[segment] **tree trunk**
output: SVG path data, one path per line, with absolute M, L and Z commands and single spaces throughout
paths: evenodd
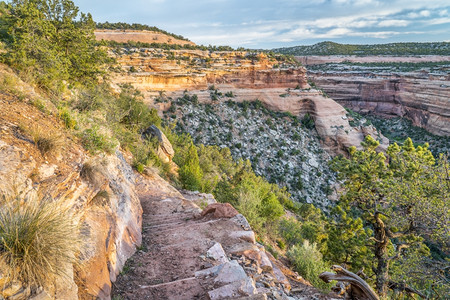
M 386 297 L 387 295 L 389 278 L 388 273 L 389 267 L 389 263 L 387 249 L 389 239 L 386 235 L 386 228 L 384 223 L 381 219 L 379 213 L 376 213 L 375 216 L 374 230 L 375 242 L 375 256 L 377 260 L 377 267 L 375 271 L 376 279 L 376 289 L 380 297 Z

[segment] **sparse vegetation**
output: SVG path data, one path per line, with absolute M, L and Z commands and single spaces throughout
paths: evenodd
M 28 125 L 23 124 L 19 127 L 24 133 L 30 136 L 32 140 L 35 145 L 39 150 L 43 156 L 50 154 L 57 154 L 61 149 L 63 145 L 63 138 L 59 133 L 47 130 L 43 128 L 35 123 L 36 124 Z
M 1 199 L 0 210 L 0 259 L 6 267 L 7 276 L 15 280 L 19 280 L 31 286 L 46 286 L 51 283 L 57 278 L 68 278 L 68 270 L 75 261 L 75 257 L 80 244 L 78 225 L 69 207 L 63 203 L 55 202 L 50 199 L 28 199 L 7 197 L 3 195 Z

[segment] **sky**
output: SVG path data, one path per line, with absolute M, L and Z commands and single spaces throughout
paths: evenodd
M 435 42 L 450 41 L 450 0 L 278 0 L 149 0 L 73 0 L 82 12 L 90 12 L 96 22 L 116 22 L 139 23 L 157 27 L 183 36 L 198 44 L 209 45 L 228 45 L 233 47 L 260 48 L 267 49 L 300 45 L 309 45 L 324 41 L 332 41 L 340 43 L 363 44 L 371 44 L 397 42 Z

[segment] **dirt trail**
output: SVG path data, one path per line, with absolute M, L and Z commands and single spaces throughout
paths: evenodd
M 261 257 L 267 255 L 257 244 L 247 241 L 254 234 L 239 223 L 232 219 L 199 218 L 200 210 L 194 203 L 188 200 L 161 178 L 155 176 L 149 180 L 141 180 L 137 184 L 143 210 L 142 246 L 128 262 L 114 285 L 113 299 L 153 299 L 157 300 L 220 299 L 276 299 L 292 300 L 299 299 L 332 299 L 328 296 L 322 294 L 312 287 L 292 282 L 292 286 L 296 293 L 288 296 L 291 285 L 278 266 L 279 262 L 269 263 L 271 267 L 263 266 Z M 206 253 L 218 243 L 223 247 L 223 259 L 214 258 Z M 251 259 L 246 259 L 245 255 L 259 257 L 259 261 Z M 244 238 L 235 233 L 246 233 Z M 196 197 L 186 197 L 191 200 Z

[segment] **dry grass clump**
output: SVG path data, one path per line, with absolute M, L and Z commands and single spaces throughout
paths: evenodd
M 64 142 L 61 134 L 54 132 L 50 130 L 45 130 L 40 126 L 36 124 L 29 126 L 21 124 L 19 128 L 31 137 L 32 140 L 41 153 L 42 155 L 51 154 L 58 154 L 62 147 Z
M 78 222 L 68 206 L 51 200 L 44 200 L 40 201 L 34 197 L 27 199 L 14 198 L 2 196 L 0 207 L 0 261 L 6 268 L 7 276 L 14 280 L 18 280 L 26 284 L 36 286 L 47 286 L 57 278 L 68 278 L 67 269 L 68 265 L 75 263 L 75 256 L 79 249 L 80 242 Z

